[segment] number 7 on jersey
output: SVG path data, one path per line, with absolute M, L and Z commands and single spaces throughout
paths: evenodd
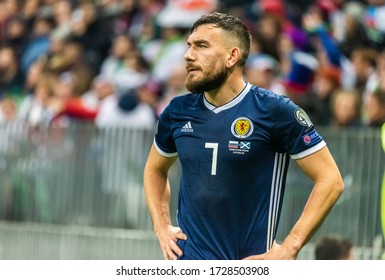
M 205 143 L 205 148 L 213 149 L 212 159 L 211 174 L 212 175 L 216 175 L 217 165 L 218 147 L 218 143 Z

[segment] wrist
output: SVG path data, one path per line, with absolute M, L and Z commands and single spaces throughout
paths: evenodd
M 167 228 L 167 227 L 172 226 L 170 222 L 169 223 L 167 222 L 157 222 L 159 223 L 154 224 L 156 223 L 153 224 L 153 230 L 155 234 L 156 234 L 162 231 Z
M 292 236 L 288 236 L 285 240 L 281 245 L 286 251 L 288 254 L 294 258 L 296 258 L 299 252 L 303 246 L 303 243 L 300 238 L 297 238 Z

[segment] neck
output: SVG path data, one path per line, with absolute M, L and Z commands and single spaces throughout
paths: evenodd
M 212 104 L 217 107 L 221 106 L 229 102 L 241 93 L 245 86 L 245 81 L 244 81 L 242 76 L 240 76 L 236 78 L 230 78 L 230 77 L 218 88 L 212 91 L 206 92 L 204 92 L 204 93 L 206 100 Z

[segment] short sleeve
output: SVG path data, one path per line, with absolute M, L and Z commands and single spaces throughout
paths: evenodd
M 284 152 L 290 155 L 291 159 L 300 159 L 318 151 L 326 145 L 321 135 L 319 135 L 309 117 L 305 111 L 294 103 L 288 98 L 278 98 L 274 108 L 273 133 L 274 143 Z
M 177 155 L 176 147 L 172 133 L 172 123 L 170 115 L 170 104 L 161 114 L 157 124 L 155 137 L 154 140 L 154 144 L 158 152 L 162 155 L 166 157 L 172 157 Z

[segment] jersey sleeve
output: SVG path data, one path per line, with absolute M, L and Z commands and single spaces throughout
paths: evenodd
M 280 150 L 290 155 L 291 159 L 300 159 L 316 152 L 323 148 L 326 144 L 321 135 L 319 135 L 309 117 L 304 110 L 291 101 L 290 99 L 281 97 L 277 99 L 274 107 L 273 134 L 274 141 Z
M 162 113 L 159 118 L 156 129 L 156 133 L 154 139 L 154 143 L 155 147 L 160 154 L 166 157 L 170 157 L 177 156 L 176 146 L 172 134 L 172 122 L 170 116 L 170 104 Z

